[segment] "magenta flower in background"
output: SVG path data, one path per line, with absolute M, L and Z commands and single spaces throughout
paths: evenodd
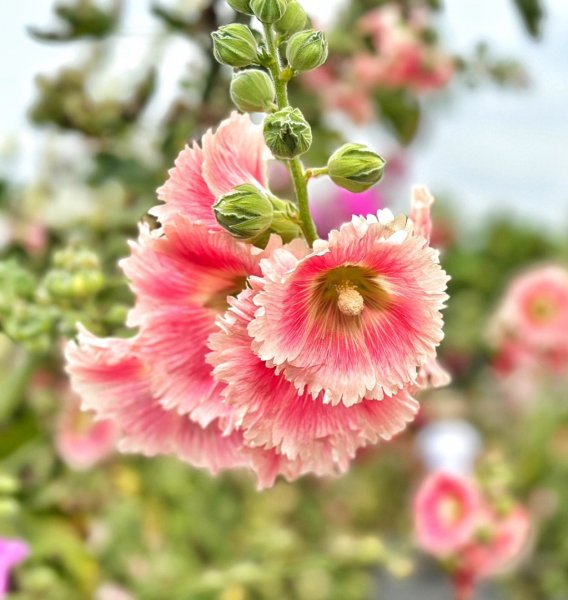
M 312 203 L 312 214 L 319 234 L 325 237 L 333 229 L 339 228 L 342 224 L 351 220 L 352 216 L 360 216 L 365 217 L 371 214 L 376 214 L 378 210 L 384 208 L 385 204 L 380 191 L 376 186 L 362 193 L 353 193 L 330 183 L 329 189 L 326 187 L 325 193 L 320 194 L 316 201 Z
M 24 541 L 17 539 L 10 539 L 0 538 L 0 599 L 4 598 L 8 591 L 10 572 L 14 567 L 26 559 L 29 554 L 29 547 Z

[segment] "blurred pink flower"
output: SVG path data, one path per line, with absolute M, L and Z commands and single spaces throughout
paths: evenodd
M 285 276 L 277 275 L 276 255 L 262 264 L 266 285 L 255 297 L 255 303 L 260 307 L 248 330 L 254 341 L 254 349 L 261 359 L 277 366 L 302 394 L 306 390 L 315 397 L 324 392 L 323 402 L 351 406 L 366 398 L 380 400 L 416 383 L 417 369 L 436 355 L 436 348 L 443 336 L 441 310 L 444 306 L 447 276 L 438 263 L 438 253 L 427 245 L 427 241 L 414 233 L 412 221 L 401 215 L 395 219 L 390 211 L 384 210 L 365 218 L 357 217 L 330 233 L 328 241 L 316 240 L 312 253 L 304 258 L 290 257 L 291 263 Z
M 359 27 L 362 32 L 371 35 L 377 54 L 363 53 L 354 57 L 352 67 L 356 79 L 365 82 L 368 86 L 407 87 L 419 92 L 435 90 L 446 85 L 452 77 L 455 69 L 453 59 L 443 53 L 435 46 L 424 41 L 424 33 L 426 29 L 425 12 L 412 11 L 408 19 L 404 18 L 400 6 L 392 4 L 388 4 L 366 14 L 359 22 Z
M 478 523 L 481 500 L 480 495 L 475 484 L 470 479 L 442 472 L 433 473 L 421 486 L 414 501 L 414 515 L 416 535 L 419 546 L 425 551 L 437 555 L 445 556 L 457 552 L 470 540 Z
M 56 445 L 59 456 L 70 467 L 79 470 L 86 470 L 108 457 L 114 452 L 118 436 L 118 429 L 111 420 L 95 420 L 92 414 L 81 411 L 79 397 L 73 394 L 69 394 L 58 421 L 56 436 Z
M 500 371 L 506 373 L 518 368 L 525 368 L 537 364 L 558 372 L 568 367 L 568 269 L 558 265 L 546 265 L 530 269 L 516 277 L 510 284 L 490 325 L 490 335 L 492 343 L 497 348 L 496 366 Z
M 528 545 L 531 528 L 531 520 L 527 511 L 520 505 L 513 505 L 504 510 L 483 493 L 478 483 L 473 480 L 443 472 L 435 472 L 421 484 L 414 501 L 414 519 L 417 542 L 421 549 L 444 561 L 450 571 L 455 589 L 455 598 L 461 600 L 471 600 L 478 581 L 501 574 L 514 565 L 521 557 Z
M 29 549 L 27 545 L 24 541 L 17 539 L 12 539 L 0 538 L 0 599 L 5 598 L 8 591 L 10 572 L 13 568 L 24 560 L 29 554 Z

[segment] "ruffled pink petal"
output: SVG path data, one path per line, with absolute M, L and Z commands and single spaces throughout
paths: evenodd
M 430 358 L 419 369 L 416 383 L 418 387 L 424 389 L 445 387 L 451 383 L 451 376 L 448 371 L 444 369 L 437 359 Z
M 129 317 L 129 324 L 140 327 L 139 352 L 143 361 L 152 366 L 150 373 L 154 394 L 166 409 L 174 409 L 183 414 L 188 414 L 204 426 L 220 415 L 219 387 L 211 375 L 211 368 L 205 361 L 207 339 L 213 330 L 216 316 L 225 310 L 228 295 L 236 294 L 243 288 L 249 275 L 260 274 L 259 261 L 279 243 L 277 238 L 272 239 L 267 249 L 263 251 L 239 242 L 227 235 L 210 231 L 204 226 L 178 217 L 174 223 L 165 226 L 163 231 L 150 232 L 143 228 L 138 243 L 131 244 L 131 257 L 120 262 L 136 296 L 136 305 Z
M 229 118 L 222 122 L 215 133 L 208 131 L 203 138 L 203 152 L 204 158 L 203 175 L 213 195 L 218 196 L 228 193 L 236 186 L 246 183 L 254 184 L 260 187 L 267 187 L 267 161 L 272 157 L 264 141 L 262 125 L 256 125 L 252 123 L 249 116 L 233 112 Z
M 168 411 L 153 397 L 149 377 L 149 370 L 140 360 L 137 350 L 138 339 L 99 339 L 84 330 L 78 335 L 78 343 L 69 343 L 66 349 L 67 368 L 74 389 L 82 397 L 84 410 L 93 410 L 99 419 L 111 419 L 120 430 L 119 449 L 124 452 L 135 452 L 150 456 L 161 454 L 173 454 L 197 467 L 205 467 L 215 474 L 220 470 L 242 465 L 245 460 L 240 456 L 241 436 L 236 432 L 224 437 L 217 421 L 205 428 L 174 411 Z
M 234 410 L 234 417 L 248 447 L 270 449 L 292 461 L 300 461 L 296 475 L 309 471 L 321 475 L 334 475 L 346 471 L 358 447 L 384 439 L 388 439 L 405 428 L 406 424 L 414 418 L 418 405 L 406 390 L 382 401 L 366 400 L 352 407 L 323 404 L 323 394 L 314 399 L 307 393 L 299 394 L 292 383 L 285 379 L 276 369 L 262 361 L 251 349 L 251 342 L 247 329 L 256 309 L 253 301 L 256 291 L 249 288 L 240 294 L 224 317 L 217 321 L 222 331 L 211 336 L 209 346 L 213 351 L 207 358 L 215 367 L 214 373 L 216 378 L 228 384 L 224 391 L 226 401 Z M 280 261 L 292 255 L 281 251 L 277 251 Z
M 169 170 L 169 177 L 165 184 L 157 190 L 158 197 L 164 204 L 153 207 L 149 212 L 158 218 L 162 224 L 171 223 L 180 215 L 195 221 L 200 221 L 206 226 L 214 230 L 221 230 L 213 214 L 212 207 L 215 197 L 207 185 L 203 177 L 203 151 L 195 142 L 192 147 L 186 146 L 177 157 L 173 168 Z
M 416 380 L 418 368 L 436 355 L 436 348 L 443 337 L 441 310 L 447 297 L 445 293 L 447 277 L 439 265 L 438 253 L 424 244 L 424 238 L 412 235 L 412 225 L 403 218 L 394 219 L 389 211 L 378 211 L 379 219 L 355 217 L 338 231 L 331 231 L 328 242 L 316 242 L 313 253 L 303 259 L 294 261 L 289 257 L 290 268 L 283 275 L 270 273 L 276 268 L 269 259 L 262 263 L 266 286 L 254 299 L 259 309 L 249 327 L 249 333 L 254 340 L 254 348 L 262 360 L 274 362 L 301 392 L 305 389 L 314 396 L 325 391 L 325 402 L 355 404 L 365 397 L 377 399 L 394 394 Z M 318 310 L 314 289 L 321 277 L 337 268 L 353 265 L 376 273 L 376 280 L 388 295 L 389 305 L 380 310 L 365 307 L 353 327 L 344 327 L 342 315 Z

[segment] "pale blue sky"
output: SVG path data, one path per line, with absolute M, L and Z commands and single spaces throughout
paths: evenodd
M 453 196 L 460 202 L 460 212 L 465 219 L 478 218 L 497 208 L 511 210 L 516 216 L 559 227 L 568 224 L 568 182 L 566 160 L 568 152 L 568 2 L 564 0 L 547 0 L 548 14 L 543 42 L 534 42 L 525 35 L 509 0 L 447 0 L 441 23 L 446 45 L 452 50 L 466 52 L 480 39 L 489 42 L 495 53 L 519 58 L 526 66 L 534 83 L 528 91 L 505 91 L 489 87 L 465 94 L 456 93 L 453 99 L 435 112 L 428 133 L 412 151 L 413 166 L 410 178 Z M 38 150 L 45 139 L 26 124 L 25 112 L 33 95 L 35 73 L 53 73 L 58 66 L 78 61 L 84 50 L 83 44 L 37 44 L 24 32 L 27 24 L 49 25 L 53 0 L 21 0 L 17 2 L 1 1 L 0 6 L 2 33 L 0 37 L 0 139 L 17 139 L 21 158 L 13 170 L 21 178 L 29 178 L 36 169 Z M 156 37 L 155 21 L 148 14 L 149 0 L 129 0 L 127 16 L 122 34 L 117 42 L 112 70 L 106 86 L 111 89 L 122 84 L 150 57 L 147 39 Z M 162 73 L 161 100 L 171 97 L 179 74 L 189 59 L 186 47 L 174 44 L 165 52 Z M 329 17 L 337 0 L 326 0 L 326 13 L 321 18 Z M 306 4 L 317 10 L 322 0 L 307 0 Z M 184 0 L 188 7 L 197 0 Z M 104 85 L 97 93 L 105 93 Z

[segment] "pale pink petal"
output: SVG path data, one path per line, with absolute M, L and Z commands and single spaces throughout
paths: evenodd
M 210 131 L 203 137 L 203 152 L 204 156 L 203 175 L 214 196 L 219 196 L 230 192 L 234 187 L 244 183 L 248 183 L 267 188 L 267 161 L 272 157 L 264 141 L 262 125 L 256 125 L 251 122 L 249 115 L 243 115 L 233 112 L 229 119 L 222 122 L 215 133 Z
M 69 343 L 66 350 L 67 368 L 74 389 L 82 397 L 84 410 L 93 410 L 99 418 L 112 420 L 120 430 L 119 448 L 123 451 L 141 453 L 147 456 L 162 454 L 173 454 L 197 467 L 204 467 L 215 473 L 220 470 L 241 465 L 245 462 L 239 453 L 241 438 L 237 432 L 223 437 L 219 424 L 215 421 L 205 429 L 187 417 L 164 409 L 153 395 L 148 375 L 149 371 L 140 360 L 137 351 L 138 340 L 108 339 L 96 338 L 83 329 L 78 338 L 78 343 Z
M 414 234 L 421 236 L 430 242 L 432 230 L 432 225 L 430 213 L 434 201 L 433 197 L 425 187 L 416 186 L 412 188 L 410 218 L 414 225 Z
M 219 387 L 211 375 L 211 367 L 205 363 L 207 339 L 214 328 L 215 317 L 228 307 L 227 297 L 236 294 L 244 287 L 248 276 L 260 274 L 259 261 L 279 243 L 277 238 L 272 239 L 265 252 L 240 242 L 225 234 L 213 232 L 202 226 L 179 216 L 174 223 L 165 226 L 163 231 L 149 232 L 143 229 L 138 243 L 131 244 L 131 256 L 121 262 L 136 297 L 136 305 L 129 318 L 129 323 L 140 328 L 139 352 L 143 361 L 152 366 L 149 374 L 154 394 L 165 408 L 188 414 L 203 425 L 220 416 Z
M 181 151 L 176 160 L 173 168 L 169 170 L 169 177 L 165 184 L 157 190 L 158 197 L 164 204 L 153 207 L 149 212 L 158 218 L 161 223 L 165 224 L 174 221 L 180 215 L 195 221 L 200 221 L 206 226 L 214 230 L 221 230 L 213 214 L 212 207 L 215 197 L 207 185 L 203 177 L 203 151 L 195 142 L 192 147 L 187 146 Z
M 95 420 L 91 414 L 80 411 L 80 398 L 72 394 L 68 394 L 66 398 L 66 404 L 63 409 L 58 420 L 56 435 L 56 447 L 59 455 L 66 464 L 73 469 L 82 470 L 89 469 L 112 454 L 115 450 L 118 434 L 117 426 L 110 420 Z

